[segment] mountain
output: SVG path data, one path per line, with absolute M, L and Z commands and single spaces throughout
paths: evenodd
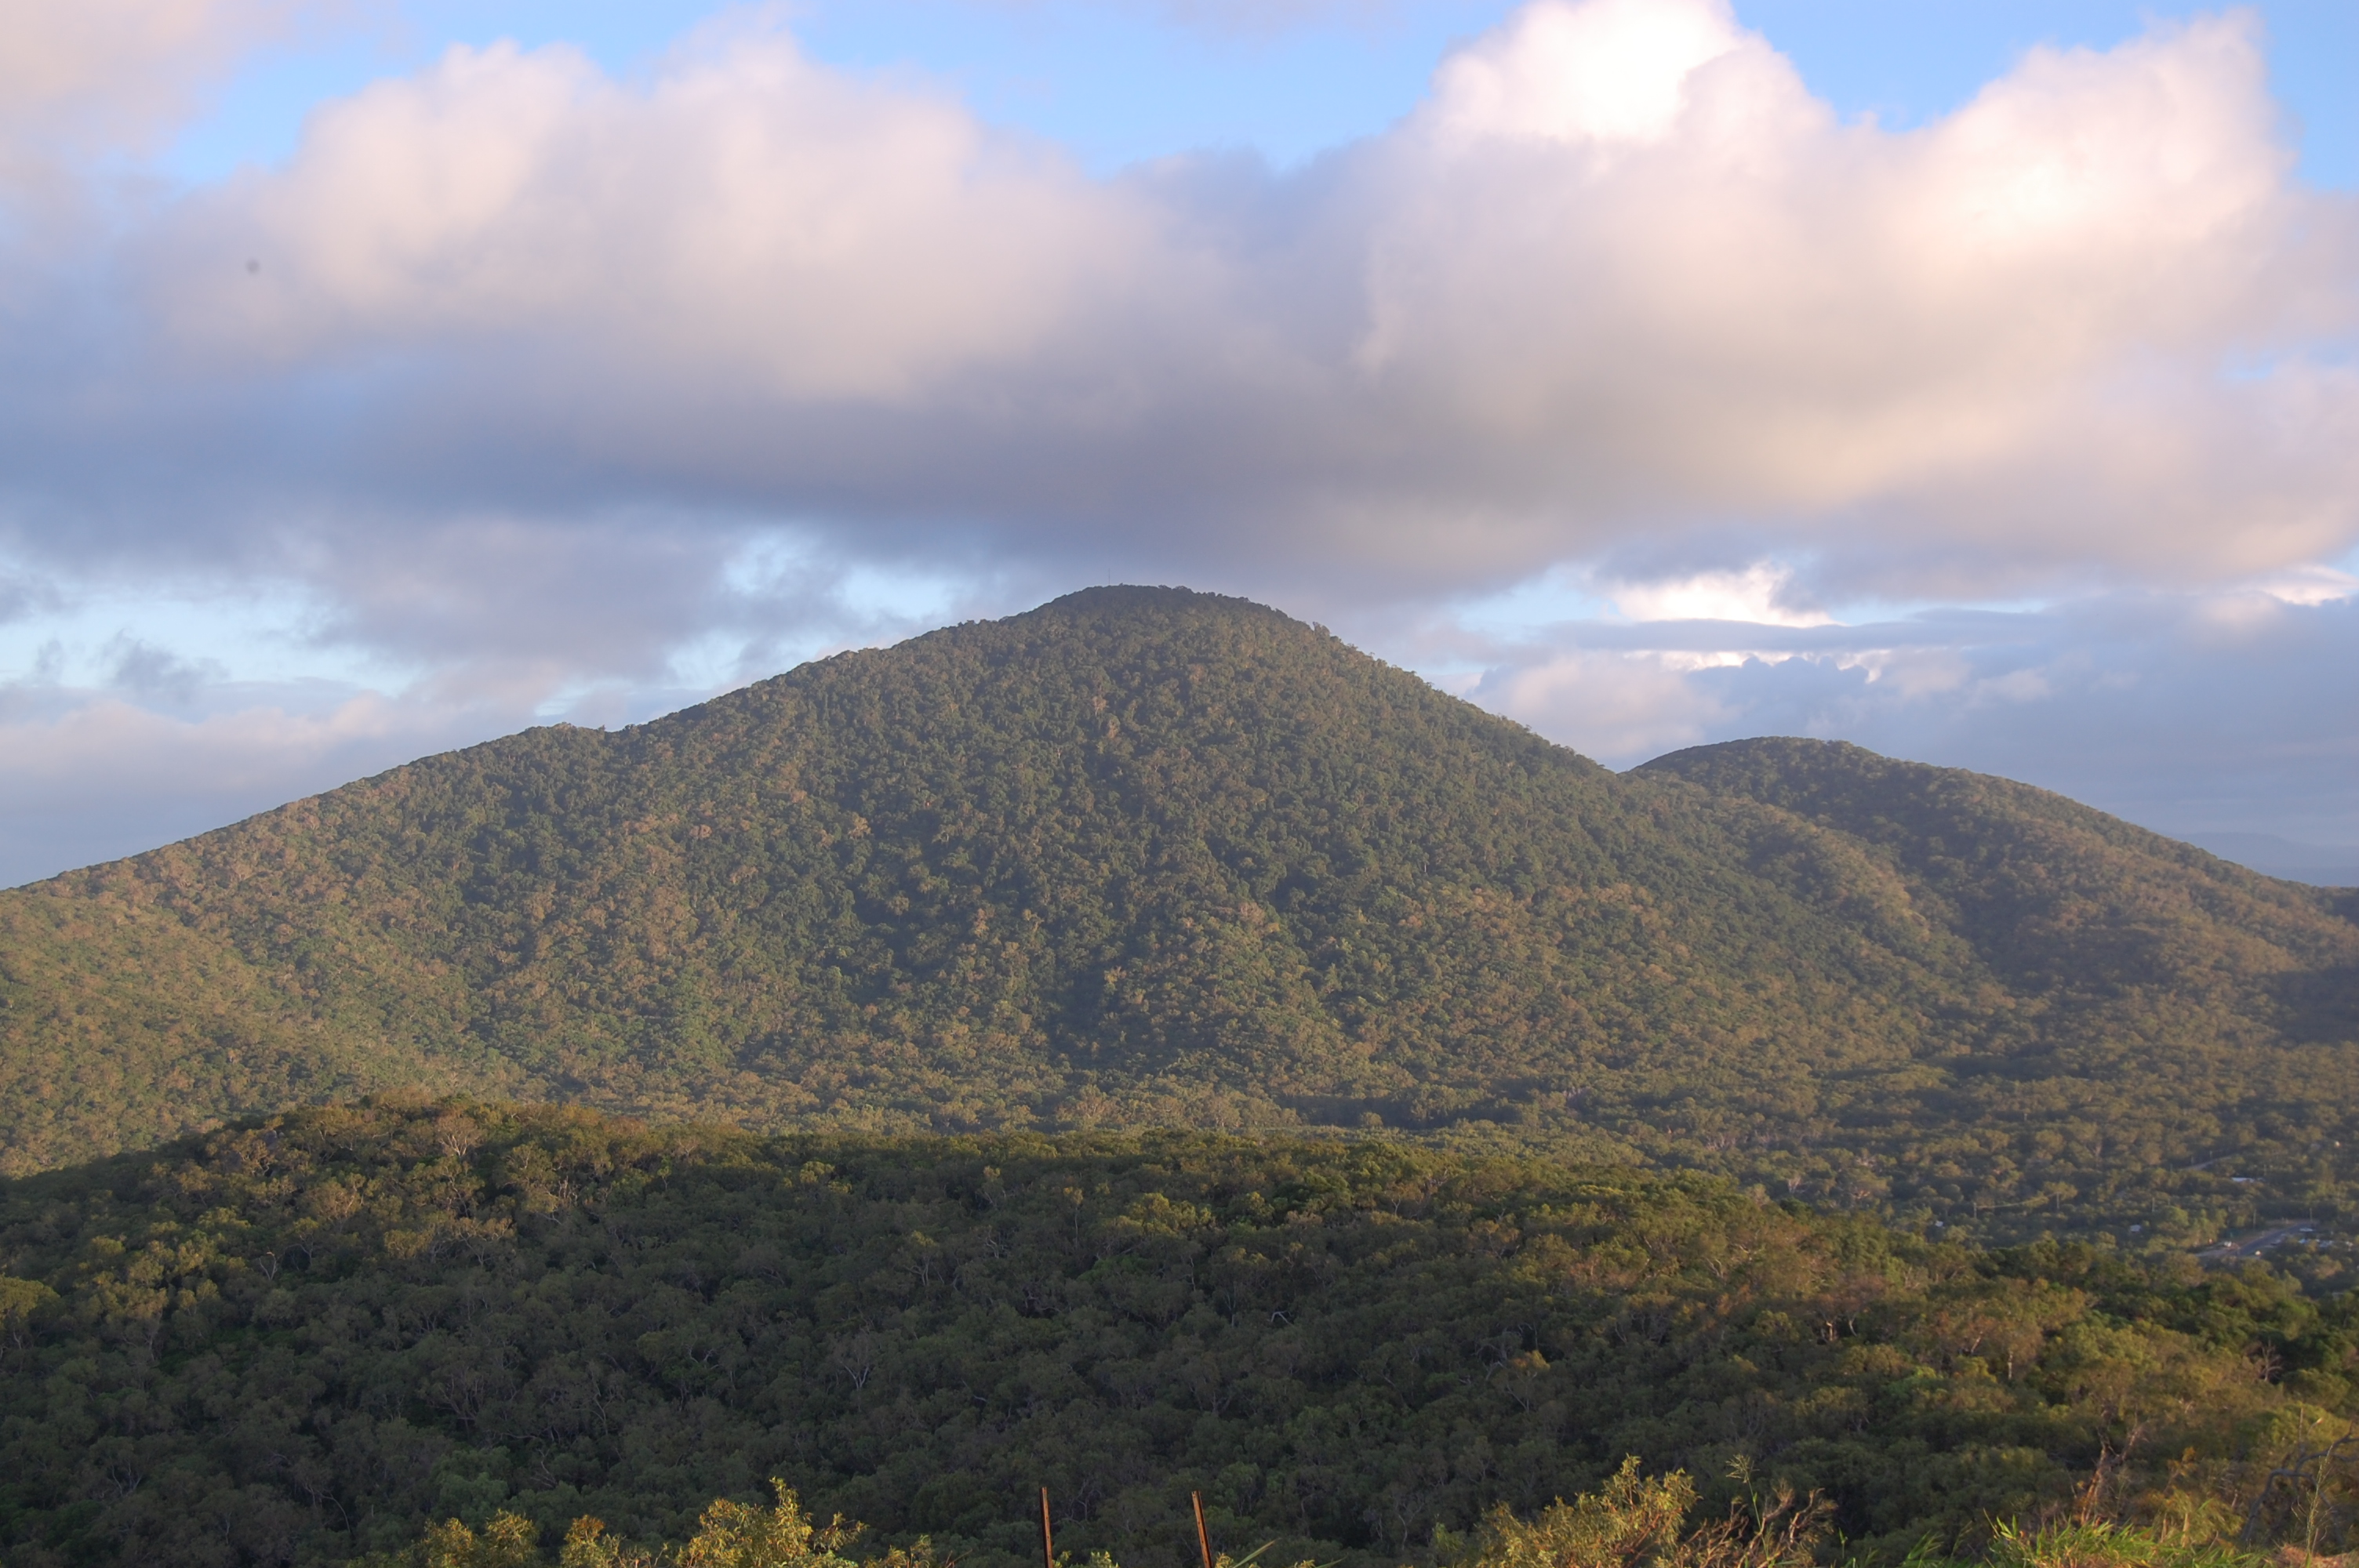
M 875 1131 L 1134 1124 L 1336 1126 L 1713 1167 L 1821 1201 L 1886 1203 L 1970 1227 L 2114 1224 L 2200 1238 L 2342 1182 L 2338 1139 L 2359 1147 L 2359 937 L 2343 894 L 2275 881 L 2035 789 L 1811 741 L 1750 741 L 1680 753 L 1619 776 L 1265 607 L 1179 589 L 1111 589 L 824 662 L 617 733 L 554 726 L 418 762 L 169 848 L 0 895 L 0 1130 L 13 1173 L 159 1140 L 243 1112 L 397 1088 L 578 1101 L 634 1113 Z

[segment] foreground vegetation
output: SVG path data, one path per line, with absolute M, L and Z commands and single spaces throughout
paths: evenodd
M 589 1104 L 657 1118 L 845 1132 L 1319 1124 L 1567 1159 L 1712 1171 L 1821 1206 L 1866 1208 L 1989 1241 L 2064 1231 L 2174 1249 L 2272 1222 L 2350 1223 L 2359 1147 L 2359 931 L 2342 895 L 2265 879 L 2038 790 L 1813 742 L 1747 742 L 1683 753 L 1619 777 L 1260 606 L 1174 590 L 1106 589 L 883 650 L 842 655 L 628 731 L 546 729 L 411 765 L 158 852 L 0 895 L 0 1171 L 17 1175 L 255 1113 L 394 1087 Z
M 868 1520 L 875 1541 L 991 1568 L 1037 1562 L 1037 1487 L 1059 1499 L 1059 1547 L 1143 1568 L 1183 1568 L 1196 1554 L 1187 1496 L 1201 1491 L 1217 1542 L 1276 1541 L 1271 1562 L 1437 1563 L 1502 1506 L 1525 1518 L 1607 1483 L 1634 1454 L 1649 1476 L 1690 1476 L 1701 1518 L 1777 1487 L 1825 1498 L 1828 1536 L 1851 1554 L 1991 1551 L 1995 1522 L 2065 1518 L 2099 1475 L 2111 1514 L 2337 1546 L 2348 1523 L 2333 1508 L 2302 1524 L 2327 1445 L 2359 1414 L 2359 1305 L 2253 1265 L 2235 1273 L 2055 1242 L 1989 1252 L 1819 1212 L 1723 1181 L 1347 1141 L 1169 1134 L 764 1138 L 712 1128 L 648 1128 L 575 1109 L 415 1102 L 312 1109 L 0 1189 L 0 1557 L 15 1564 L 326 1563 L 408 1549 L 437 1520 L 481 1532 L 508 1512 L 548 1544 L 592 1515 L 619 1541 L 686 1541 L 715 1494 L 751 1508 L 785 1476 L 818 1514 Z
M 1529 1520 L 1495 1507 L 1469 1539 L 1439 1531 L 1432 1560 L 1450 1568 L 1808 1568 L 1832 1557 L 1823 1498 L 1797 1498 L 1788 1489 L 1745 1494 L 1719 1517 L 1693 1523 L 1696 1489 L 1683 1471 L 1647 1479 L 1633 1459 L 1593 1494 L 1556 1501 Z M 556 1556 L 555 1568 L 857 1568 L 845 1552 L 863 1531 L 859 1525 L 818 1526 L 802 1511 L 796 1495 L 778 1482 L 775 1505 L 766 1509 L 716 1498 L 686 1543 L 648 1546 L 619 1541 L 593 1516 L 575 1519 Z M 2028 1530 L 2008 1521 L 1996 1527 L 1983 1560 L 1991 1568 L 2270 1568 L 2273 1558 L 2244 1541 L 2229 1542 L 2209 1523 L 2180 1517 L 2134 1527 L 2091 1516 L 2094 1489 L 2086 1489 L 2075 1515 Z M 453 1519 L 434 1528 L 410 1551 L 373 1557 L 365 1568 L 549 1568 L 530 1519 L 502 1511 L 480 1532 Z M 922 1539 L 913 1549 L 895 1548 L 867 1561 L 877 1568 L 949 1568 Z M 1275 1541 L 1236 1559 L 1200 1539 L 1203 1568 L 1244 1568 Z M 2274 1562 L 2302 1564 L 2321 1561 L 2315 1533 L 2279 1551 Z M 1921 1543 L 1904 1559 L 1909 1568 L 1954 1568 L 1956 1562 Z M 1114 1568 L 1109 1554 L 1096 1553 L 1091 1568 Z

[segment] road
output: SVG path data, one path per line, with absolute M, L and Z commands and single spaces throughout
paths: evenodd
M 2201 1261 L 2219 1262 L 2256 1257 L 2267 1249 L 2289 1240 L 2314 1234 L 2314 1227 L 2307 1222 L 2283 1226 L 2244 1238 L 2227 1240 L 2198 1251 L 2195 1256 Z

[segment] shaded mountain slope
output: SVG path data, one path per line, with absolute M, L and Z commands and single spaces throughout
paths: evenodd
M 1181 590 L 1097 589 L 1014 617 L 828 660 L 628 731 L 544 729 L 417 763 L 161 850 L 0 896 L 0 1107 L 12 1170 L 164 1137 L 229 1113 L 405 1083 L 774 1124 L 908 1129 L 1117 1122 L 1507 1127 L 1607 1155 L 1701 1161 L 1864 1197 L 1900 1185 L 1963 1210 L 2038 1198 L 2038 1150 L 2125 1061 L 2168 1087 L 2144 1113 L 2201 1115 L 2137 1133 L 2143 1170 L 2245 1136 L 2283 1143 L 2342 1115 L 2355 930 L 2320 892 L 2275 883 L 2034 791 L 1843 751 L 1709 748 L 1620 777 L 1267 609 Z M 2288 1071 L 2319 1087 L 2315 1105 L 2257 1082 Z
M 1913 1163 L 2001 1163 L 2002 1174 L 2045 1173 L 2061 1207 L 2093 1168 L 2186 1163 L 2245 1149 L 2275 1166 L 2335 1164 L 2334 1145 L 2347 1127 L 2334 1106 L 2359 1089 L 2352 1043 L 2359 1038 L 2359 939 L 2351 895 L 2275 881 L 2044 790 L 1986 775 L 1886 759 L 1847 743 L 1768 738 L 1693 749 L 1647 762 L 1636 776 L 1686 781 L 1723 800 L 1752 800 L 1841 838 L 1862 864 L 1850 885 L 1793 860 L 1784 828 L 1756 834 L 1749 860 L 1756 871 L 1825 906 L 1859 908 L 1859 878 L 1903 903 L 1950 952 L 1968 954 L 1970 1048 L 1903 1119 L 1922 1133 Z M 2010 1121 L 2040 1129 L 2002 1152 L 1993 1131 Z
M 1985 1036 L 1995 1045 L 2107 1035 L 2127 1044 L 2191 1030 L 2240 1044 L 2346 1044 L 2359 1036 L 2359 895 L 2273 880 L 2044 790 L 1982 774 L 1886 759 L 1846 743 L 1767 738 L 1677 752 L 1645 765 L 1641 777 L 1677 776 L 1721 796 L 1755 800 L 1840 835 L 1897 882 L 1919 919 L 1972 952 L 1976 968 L 2005 988 L 2018 1022 Z M 1774 835 L 1767 856 L 1756 843 L 1753 869 L 1808 896 L 1810 881 L 1777 860 Z
M 1730 742 L 1672 753 L 1644 765 L 1640 776 L 1677 776 L 1717 795 L 1757 800 L 1859 841 L 1908 883 L 1911 903 L 1930 921 L 1962 938 L 1995 973 L 2018 991 L 2071 997 L 2112 996 L 2126 989 L 2160 986 L 2201 993 L 2239 989 L 2256 978 L 2350 962 L 2354 932 L 2331 892 L 2277 881 L 2044 790 L 1984 774 L 1888 759 L 1847 743 L 1777 738 Z

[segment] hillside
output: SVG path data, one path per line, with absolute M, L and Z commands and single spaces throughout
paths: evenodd
M 1093 589 L 1020 616 L 830 659 L 630 730 L 546 729 L 416 763 L 165 849 L 0 895 L 0 1133 L 16 1173 L 167 1138 L 228 1115 L 397 1087 L 577 1101 L 632 1112 L 880 1131 L 1136 1124 L 1339 1126 L 1717 1167 L 1818 1201 L 1891 1203 L 1967 1227 L 2136 1224 L 2188 1239 L 2339 1190 L 2359 1091 L 2359 933 L 2327 892 L 2275 882 L 2033 790 L 1804 741 L 1704 748 L 1620 777 L 1261 606 L 1176 589 Z
M 1893 1561 L 1919 1540 L 1972 1550 L 1998 1520 L 2059 1504 L 2104 1453 L 2136 1447 L 2114 1482 L 2125 1501 L 2168 1484 L 2189 1504 L 2223 1498 L 2232 1527 L 2309 1422 L 2354 1408 L 2354 1300 L 2310 1302 L 2281 1277 L 2137 1266 L 2097 1249 L 2044 1246 L 1992 1255 L 1763 1198 L 1715 1180 L 1321 1141 L 1186 1134 L 779 1139 L 614 1122 L 578 1109 L 419 1104 L 302 1111 L 162 1152 L 12 1183 L 0 1205 L 0 1553 L 12 1564 L 329 1563 L 408 1542 L 428 1520 L 514 1509 L 553 1532 L 587 1512 L 629 1537 L 680 1536 L 713 1494 L 757 1499 L 781 1476 L 824 1518 L 837 1509 L 976 1568 L 1038 1563 L 1034 1487 L 1056 1496 L 1060 1546 L 1145 1568 L 1193 1564 L 1187 1494 L 1201 1489 L 1223 1549 L 1278 1538 L 1277 1560 L 1433 1564 L 1440 1539 L 1501 1501 L 1526 1512 L 1594 1484 L 1633 1454 L 1651 1472 L 1684 1466 L 1723 1508 L 1738 1455 L 1767 1483 L 1827 1488 L 1847 1542 L 1837 1561 Z
M 2049 792 L 1998 778 L 1886 759 L 1848 744 L 1773 738 L 1692 749 L 1646 763 L 1639 777 L 1680 779 L 1722 798 L 1756 801 L 1832 834 L 1900 890 L 1913 919 L 1973 958 L 1957 972 L 1974 982 L 1965 1050 L 1896 1118 L 1922 1135 L 1905 1141 L 1911 1169 L 2014 1169 L 2018 1190 L 2039 1176 L 2060 1215 L 2092 1193 L 2169 1166 L 2206 1165 L 2237 1184 L 2271 1187 L 2324 1218 L 2351 1167 L 2341 1149 L 2354 1130 L 2332 1105 L 2354 1091 L 2354 1042 L 2359 1042 L 2359 957 L 2352 942 L 2359 893 L 2277 882 Z M 1755 870 L 1822 903 L 1857 908 L 1865 895 L 1797 867 L 1781 829 L 1755 840 Z M 1995 1135 L 2010 1122 L 2038 1130 L 2006 1141 Z

